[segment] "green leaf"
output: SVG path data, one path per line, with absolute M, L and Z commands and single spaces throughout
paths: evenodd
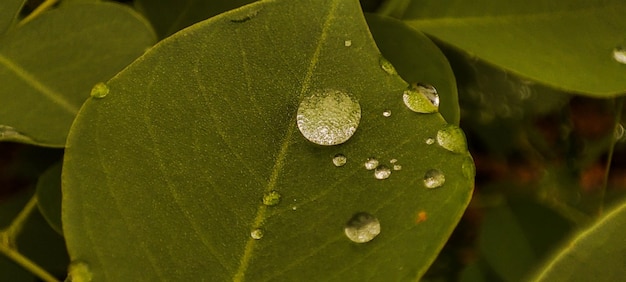
M 22 7 L 26 1 L 24 0 L 3 0 L 0 4 L 0 34 L 4 33 L 13 25 L 14 25 L 18 17 L 20 11 Z
M 61 175 L 62 165 L 60 161 L 46 170 L 39 178 L 36 189 L 37 201 L 40 212 L 53 229 L 57 232 L 62 235 L 61 208 L 61 202 L 62 198 L 61 189 Z
M 594 224 L 580 233 L 552 258 L 546 262 L 532 281 L 619 281 L 626 277 L 626 269 L 624 265 L 626 258 L 626 238 L 622 232 L 626 223 L 626 202 L 624 202 L 602 217 Z
M 555 88 L 595 97 L 609 97 L 626 93 L 626 65 L 619 63 L 613 59 L 613 49 L 626 41 L 626 2 L 620 0 L 598 1 L 575 0 L 545 1 L 538 0 L 519 2 L 482 0 L 478 2 L 472 1 L 414 1 L 414 6 L 407 8 L 407 24 L 489 63 L 526 78 L 543 83 Z
M 459 125 L 460 113 L 455 77 L 446 58 L 436 45 L 423 34 L 394 19 L 375 15 L 367 15 L 366 18 L 371 32 L 382 55 L 392 63 L 402 78 L 410 83 L 426 83 L 436 86 L 440 99 L 439 111 L 448 122 Z
M 380 56 L 356 0 L 301 1 L 298 6 L 289 1 L 263 1 L 214 17 L 165 39 L 140 59 L 108 82 L 110 92 L 105 98 L 88 100 L 70 132 L 63 170 L 63 213 L 64 233 L 72 259 L 87 262 L 95 280 L 164 280 L 191 281 L 207 278 L 218 281 L 315 280 L 319 281 L 406 280 L 421 276 L 443 246 L 461 216 L 472 194 L 473 176 L 471 158 L 466 151 L 457 154 L 425 141 L 447 125 L 439 114 L 419 114 L 406 109 L 401 97 L 408 83 L 380 68 Z M 306 140 L 297 129 L 296 112 L 302 98 L 330 89 L 347 92 L 359 101 L 362 110 L 359 128 L 345 144 L 321 147 Z M 344 225 L 358 212 L 367 212 L 378 218 L 382 232 L 369 243 L 355 244 L 344 235 Z M 383 164 L 392 168 L 391 159 L 403 167 L 384 180 L 375 179 L 374 172 L 363 167 L 368 157 L 375 157 Z M 446 175 L 443 187 L 426 190 L 423 177 L 429 169 L 439 169 Z M 280 195 L 280 204 L 265 207 L 262 197 L 274 190 Z M 343 167 L 336 167 L 331 160 L 339 152 L 348 158 Z M 265 203 L 275 204 L 275 192 Z M 390 118 L 381 114 L 391 109 Z
M 107 80 L 141 54 L 155 41 L 154 36 L 147 24 L 131 10 L 121 5 L 107 3 L 68 5 L 43 14 L 32 21 L 3 35 L 0 40 L 0 98 L 3 102 L 0 112 L 0 140 L 10 140 L 41 145 L 59 147 L 64 146 L 67 132 L 79 108 L 89 95 L 90 88 L 99 81 Z
M 207 19 L 216 15 L 242 6 L 257 1 L 255 0 L 240 0 L 218 1 L 194 0 L 162 0 L 158 1 L 146 0 L 137 0 L 135 3 L 136 8 L 150 20 L 160 38 L 165 38 L 182 29 L 200 21 Z

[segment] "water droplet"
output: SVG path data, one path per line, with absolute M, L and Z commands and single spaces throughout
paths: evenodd
M 614 137 L 617 142 L 620 142 L 624 140 L 625 138 L 625 131 L 626 131 L 623 125 L 620 123 L 621 124 L 617 124 L 615 128 Z
M 68 267 L 68 278 L 64 281 L 73 282 L 88 282 L 92 281 L 93 274 L 89 268 L 88 264 L 82 261 L 72 261 Z
M 440 103 L 440 101 L 438 93 L 435 87 L 429 84 L 423 83 L 412 84 L 413 89 L 416 90 L 427 98 L 433 105 L 434 106 L 438 108 Z
M 292 206 L 292 210 L 295 211 L 297 210 L 297 206 L 293 205 L 295 206 Z
M 372 170 L 376 168 L 378 166 L 379 162 L 378 160 L 372 157 L 373 158 L 368 158 L 364 165 L 367 170 Z
M 424 185 L 428 188 L 437 188 L 442 186 L 445 182 L 445 176 L 442 171 L 441 171 L 437 169 L 430 169 L 425 173 L 424 178 Z
M 274 206 L 280 203 L 281 197 L 280 193 L 277 191 L 273 190 L 264 194 L 263 199 L 263 204 L 269 206 Z
M 350 47 L 352 45 L 352 41 L 350 40 L 345 40 L 344 42 L 344 46 L 346 47 Z
M 19 132 L 14 128 L 9 126 L 4 125 L 0 125 L 0 141 L 14 141 L 26 143 L 31 143 L 35 142 L 33 139 Z
M 105 83 L 101 82 L 95 84 L 92 89 L 90 95 L 94 98 L 104 98 L 109 92 L 109 88 Z
M 614 60 L 620 63 L 625 64 L 626 64 L 626 50 L 624 47 L 620 46 L 619 46 L 613 49 L 613 56 Z
M 403 94 L 403 100 L 405 105 L 412 111 L 419 113 L 434 113 L 438 111 L 438 107 L 433 104 L 424 94 L 415 89 L 406 89 Z
M 346 142 L 355 132 L 359 124 L 361 116 L 361 107 L 357 100 L 347 93 L 340 91 L 327 89 L 321 92 L 316 92 L 310 96 L 303 99 L 299 106 L 297 113 L 297 126 L 304 137 L 315 144 L 324 145 L 336 145 Z
M 262 229 L 258 228 L 251 231 L 250 235 L 253 239 L 258 240 L 260 240 L 264 235 L 264 231 Z
M 462 172 L 464 176 L 468 179 L 472 179 L 474 177 L 475 173 L 475 166 L 474 162 L 472 158 L 468 156 L 464 161 L 462 165 Z
M 425 141 L 426 144 L 430 145 L 434 144 L 435 141 L 434 138 L 427 138 Z
M 394 164 L 399 160 L 395 159 L 391 159 L 389 162 L 389 163 Z
M 386 110 L 383 112 L 383 116 L 385 117 L 389 117 L 391 116 L 391 112 L 390 110 Z
M 464 134 L 461 128 L 455 125 L 449 124 L 437 132 L 437 143 L 442 147 L 452 152 L 459 153 L 463 153 L 467 151 L 467 147 Z
M 397 75 L 397 72 L 394 66 L 388 60 L 383 57 L 381 57 L 380 60 L 380 65 L 383 70 L 387 73 L 391 75 Z
M 389 178 L 390 174 L 391 176 L 391 171 L 388 166 L 383 165 L 381 165 L 375 168 L 374 174 L 375 178 L 381 180 Z
M 359 212 L 354 215 L 349 219 L 344 228 L 344 231 L 347 237 L 352 241 L 356 243 L 364 243 L 368 242 L 372 240 L 380 233 L 381 229 L 379 221 L 377 218 L 370 214 L 365 212 Z
M 332 161 L 335 166 L 338 167 L 344 166 L 346 164 L 347 160 L 346 156 L 342 154 L 337 154 L 333 157 Z
M 394 164 L 393 166 L 393 170 L 398 171 L 402 169 L 402 166 L 398 164 Z

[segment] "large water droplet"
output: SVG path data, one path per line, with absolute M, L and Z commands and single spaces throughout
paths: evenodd
M 374 173 L 375 178 L 381 180 L 386 179 L 391 175 L 391 171 L 388 166 L 383 165 L 379 165 L 381 166 L 376 167 Z
M 379 162 L 378 160 L 372 157 L 373 158 L 368 158 L 364 165 L 367 170 L 372 170 L 376 168 L 378 166 Z
M 370 214 L 365 212 L 359 212 L 354 215 L 349 219 L 344 228 L 344 231 L 347 237 L 352 241 L 356 243 L 365 243 L 370 241 L 376 237 L 381 231 L 380 224 L 377 218 Z
M 412 85 L 412 87 L 427 98 L 433 105 L 434 106 L 438 108 L 440 103 L 440 101 L 438 93 L 435 87 L 429 84 L 423 83 L 417 83 Z
M 100 82 L 96 84 L 95 84 L 92 89 L 90 95 L 91 97 L 96 98 L 104 98 L 109 92 L 109 88 L 105 83 L 101 82 Z
M 467 147 L 464 134 L 461 128 L 455 125 L 449 124 L 437 132 L 437 143 L 442 147 L 452 152 L 459 153 L 463 153 L 467 151 Z
M 416 89 L 408 88 L 410 89 L 405 90 L 403 94 L 403 100 L 406 107 L 415 112 L 420 113 L 434 113 L 438 111 L 438 107 L 433 104 L 425 95 Z
M 341 154 L 336 154 L 333 158 L 333 164 L 338 167 L 344 166 L 347 162 L 347 159 L 345 155 Z
M 251 238 L 255 239 L 256 240 L 260 240 L 264 235 L 264 231 L 261 229 L 259 228 L 252 230 L 250 234 Z
M 72 261 L 68 267 L 68 278 L 64 281 L 71 282 L 88 282 L 92 281 L 92 277 L 93 275 L 89 267 L 85 262 L 81 261 Z
M 472 179 L 474 177 L 475 173 L 475 166 L 474 162 L 472 158 L 468 156 L 464 161 L 462 165 L 462 172 L 464 176 L 468 179 Z
M 281 197 L 280 193 L 277 191 L 273 190 L 269 192 L 264 194 L 263 199 L 263 204 L 269 206 L 274 206 L 280 203 Z
M 361 116 L 361 107 L 357 100 L 350 95 L 341 91 L 328 89 L 321 92 L 316 92 L 310 96 L 303 99 L 299 106 L 297 113 L 297 126 L 304 137 L 315 144 L 324 145 L 336 145 L 346 142 L 355 132 L 359 124 Z
M 437 188 L 442 186 L 445 182 L 445 176 L 442 171 L 441 171 L 437 169 L 429 169 L 425 174 L 423 179 L 425 187 L 428 188 Z
M 613 49 L 613 56 L 614 60 L 620 63 L 625 64 L 626 64 L 626 50 L 624 47 L 620 46 L 619 46 Z
M 381 57 L 380 60 L 380 65 L 383 70 L 387 73 L 391 75 L 397 75 L 397 72 L 395 68 L 393 65 L 391 65 L 393 64 L 383 57 Z

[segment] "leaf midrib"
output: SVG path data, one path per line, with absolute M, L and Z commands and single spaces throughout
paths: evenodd
M 311 80 L 319 59 L 323 43 L 326 39 L 328 29 L 334 19 L 334 14 L 339 2 L 345 0 L 333 0 L 323 23 L 323 26 L 308 68 L 304 78 L 300 92 L 298 96 L 299 101 L 309 89 Z M 280 150 L 278 154 L 267 185 L 264 190 L 264 194 L 276 189 L 277 184 L 280 173 L 283 169 L 288 150 L 291 143 L 290 141 L 295 131 L 295 126 L 289 121 L 286 134 L 281 143 Z M 239 267 L 233 277 L 233 281 L 241 282 L 245 280 L 245 274 L 247 270 L 256 245 L 256 240 L 249 236 L 245 246 L 244 251 L 239 263 Z M 256 228 L 260 227 L 265 220 L 267 207 L 262 204 L 260 204 L 251 227 Z

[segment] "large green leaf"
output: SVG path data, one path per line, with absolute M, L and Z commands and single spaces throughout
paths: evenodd
M 450 123 L 459 125 L 460 117 L 460 111 L 458 101 L 457 89 L 454 75 L 447 60 L 435 44 L 422 33 L 410 28 L 403 23 L 395 19 L 376 15 L 366 15 L 367 22 L 378 47 L 382 53 L 394 66 L 402 78 L 410 83 L 423 83 L 430 84 L 436 87 L 440 97 L 440 113 Z
M 0 4 L 0 34 L 4 33 L 8 29 L 14 24 L 25 1 L 26 0 L 3 0 Z
M 217 1 L 195 0 L 162 0 L 158 1 L 148 0 L 138 0 L 134 2 L 138 10 L 142 12 L 151 22 L 158 34 L 160 38 L 164 38 L 186 27 L 198 22 L 209 18 L 223 12 L 240 7 L 246 4 L 253 2 L 257 0 L 239 0 Z
M 580 233 L 550 260 L 546 262 L 533 281 L 619 281 L 626 277 L 626 269 L 623 264 L 626 260 L 626 238 L 623 233 L 626 222 L 626 202 L 622 204 L 604 216 L 593 225 Z
M 421 276 L 445 243 L 470 199 L 473 185 L 473 166 L 461 132 L 449 129 L 440 114 L 418 114 L 405 107 L 401 96 L 408 83 L 381 68 L 381 56 L 372 38 L 356 0 L 299 1 L 298 6 L 287 0 L 258 2 L 212 18 L 167 38 L 107 83 L 111 92 L 103 99 L 89 99 L 77 117 L 69 136 L 63 169 L 63 228 L 72 260 L 85 262 L 75 269 L 89 269 L 97 281 L 173 280 L 252 281 L 319 281 L 406 280 Z M 302 98 L 329 89 L 348 92 L 361 103 L 362 117 L 355 135 L 342 145 L 320 146 L 307 141 L 297 130 L 296 111 Z M 377 216 L 383 232 L 370 242 L 358 245 L 344 235 L 344 225 L 359 211 Z M 379 180 L 363 165 L 368 157 L 375 157 L 385 166 L 402 165 L 386 179 Z M 425 189 L 423 178 L 429 169 L 439 169 L 446 177 L 441 188 Z M 444 128 L 441 138 L 450 133 L 460 139 L 444 145 L 458 154 L 424 141 Z M 274 191 L 273 196 L 282 195 L 276 206 L 264 206 L 264 194 Z M 348 157 L 343 167 L 333 166 L 332 157 L 339 153 Z M 421 56 L 439 56 L 427 50 L 415 54 Z M 384 110 L 391 110 L 391 117 L 383 117 Z
M 9 31 L 0 38 L 0 99 L 2 103 L 0 110 L 0 140 L 10 140 L 49 146 L 62 147 L 65 143 L 67 132 L 79 108 L 89 95 L 90 88 L 97 82 L 109 79 L 153 44 L 155 38 L 147 23 L 129 9 L 117 4 L 101 3 L 69 5 L 51 11 L 40 16 L 20 27 Z
M 613 59 L 613 48 L 626 43 L 626 2 L 619 0 L 597 1 L 578 0 L 542 1 L 494 1 L 490 0 L 474 1 L 425 1 L 414 1 L 407 11 L 408 24 L 487 62 L 529 79 L 541 82 L 556 88 L 596 97 L 608 97 L 626 93 L 626 65 L 619 63 Z

